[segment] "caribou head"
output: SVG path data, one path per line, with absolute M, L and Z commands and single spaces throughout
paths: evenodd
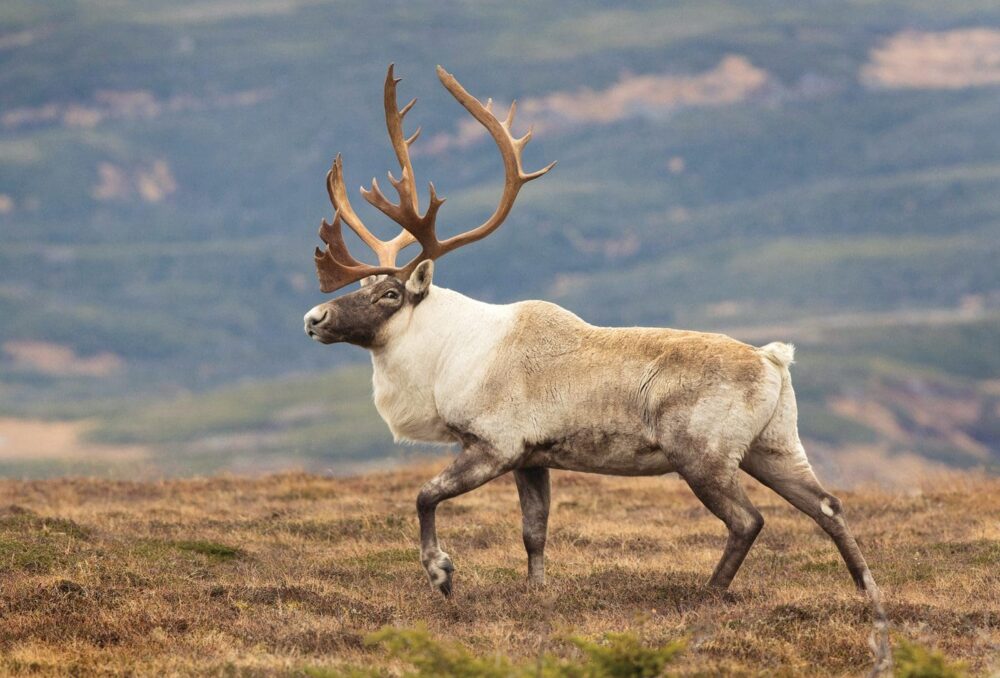
M 351 206 L 346 191 L 341 156 L 336 157 L 326 179 L 327 189 L 334 211 L 333 223 L 322 222 L 318 235 L 327 246 L 315 251 L 315 262 L 321 290 L 330 293 L 361 280 L 361 289 L 314 307 L 304 317 L 306 335 L 322 343 L 347 342 L 367 348 L 375 348 L 386 339 L 386 328 L 392 318 L 409 312 L 426 297 L 430 290 L 434 261 L 451 251 L 486 237 L 501 225 L 509 213 L 522 186 L 548 172 L 556 163 L 530 173 L 523 171 L 521 153 L 531 137 L 531 130 L 519 138 L 514 137 L 511 130 L 516 110 L 515 101 L 503 121 L 491 112 L 492 99 L 484 104 L 467 92 L 453 76 L 438 65 L 437 74 L 443 85 L 473 117 L 483 125 L 497 144 L 505 171 L 505 182 L 499 204 L 493 214 L 481 225 L 441 241 L 436 234 L 436 216 L 445 199 L 437 195 L 433 183 L 429 183 L 429 197 L 427 209 L 421 213 L 409 148 L 421 133 L 419 128 L 407 138 L 403 130 L 403 119 L 415 104 L 415 98 L 400 109 L 397 104 L 396 85 L 400 82 L 390 64 L 384 86 L 385 119 L 389 137 L 400 167 L 400 179 L 388 172 L 388 179 L 398 194 L 398 204 L 387 199 L 374 178 L 369 189 L 361 189 L 362 197 L 401 227 L 399 234 L 387 241 L 380 240 L 366 227 Z M 349 254 L 340 225 L 345 222 L 377 256 L 378 265 L 364 264 Z M 420 246 L 420 252 L 403 266 L 396 266 L 397 254 L 412 243 Z

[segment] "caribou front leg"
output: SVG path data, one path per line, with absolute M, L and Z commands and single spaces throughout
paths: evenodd
M 550 499 L 550 490 L 549 469 L 540 467 L 514 470 L 514 475 L 522 512 L 522 535 L 528 558 L 528 575 L 531 582 L 537 584 L 544 584 L 544 549 L 546 541 Z
M 447 597 L 452 593 L 452 577 L 454 569 L 450 556 L 439 548 L 435 523 L 436 508 L 439 503 L 470 491 L 511 470 L 512 463 L 502 458 L 492 446 L 478 438 L 467 444 L 451 465 L 423 486 L 417 498 L 417 506 L 421 535 L 421 560 L 432 585 Z

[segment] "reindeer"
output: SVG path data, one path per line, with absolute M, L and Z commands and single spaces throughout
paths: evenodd
M 440 82 L 488 132 L 500 150 L 506 177 L 498 208 L 482 225 L 441 241 L 436 234 L 436 218 L 443 201 L 430 184 L 428 208 L 421 214 L 409 149 L 421 130 L 406 138 L 402 120 L 417 100 L 397 109 L 396 80 L 390 64 L 384 86 L 385 124 L 401 170 L 400 179 L 388 174 L 400 202 L 387 200 L 374 178 L 363 198 L 403 228 L 392 240 L 381 241 L 366 228 L 348 201 L 339 154 L 327 176 L 327 188 L 334 211 L 333 223 L 322 222 L 319 235 L 327 247 L 314 255 L 321 290 L 327 294 L 360 280 L 360 289 L 314 307 L 304 317 L 306 335 L 323 344 L 346 342 L 368 349 L 372 355 L 374 404 L 397 441 L 459 444 L 461 449 L 452 464 L 422 487 L 416 501 L 420 527 L 421 560 L 432 586 L 448 597 L 452 593 L 454 568 L 451 557 L 438 546 L 434 513 L 439 504 L 512 471 L 520 500 L 529 581 L 543 584 L 551 469 L 631 476 L 679 473 L 703 504 L 728 527 L 727 546 L 707 584 L 727 589 L 765 522 L 740 485 L 740 468 L 813 519 L 834 541 L 855 583 L 880 608 L 876 583 L 845 520 L 841 501 L 826 491 L 815 477 L 797 432 L 797 405 L 789 372 L 794 347 L 777 341 L 758 348 L 719 334 L 671 329 L 595 327 L 557 305 L 537 300 L 495 306 L 431 284 L 435 261 L 447 253 L 488 236 L 503 223 L 523 185 L 547 173 L 556 163 L 527 174 L 520 156 L 532 133 L 517 139 L 512 133 L 515 103 L 502 121 L 438 65 Z M 362 263 L 349 253 L 340 228 L 343 221 L 377 254 L 378 266 Z M 415 242 L 422 249 L 405 266 L 396 267 L 397 253 Z

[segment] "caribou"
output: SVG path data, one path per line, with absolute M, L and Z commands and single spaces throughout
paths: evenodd
M 448 597 L 453 592 L 453 559 L 439 546 L 435 523 L 436 506 L 512 472 L 520 501 L 529 582 L 544 584 L 544 553 L 550 506 L 550 469 L 631 476 L 677 473 L 729 531 L 724 551 L 707 584 L 727 589 L 765 523 L 741 485 L 741 469 L 814 520 L 833 539 L 856 585 L 880 608 L 876 583 L 846 522 L 842 502 L 823 488 L 811 467 L 798 434 L 796 399 L 790 375 L 794 347 L 778 341 L 758 348 L 720 334 L 662 328 L 612 328 L 595 326 L 545 300 L 493 305 L 432 284 L 435 261 L 450 252 L 490 235 L 505 221 L 522 186 L 548 172 L 555 164 L 526 173 L 521 154 L 532 133 L 516 138 L 512 131 L 516 103 L 502 120 L 439 65 L 437 73 L 444 87 L 486 130 L 499 150 L 506 176 L 498 207 L 483 224 L 442 241 L 436 233 L 436 217 L 444 201 L 430 183 L 428 207 L 421 212 L 409 150 L 421 131 L 405 136 L 402 121 L 416 99 L 398 109 L 394 71 L 390 64 L 384 86 L 385 119 L 391 144 L 400 166 L 400 178 L 388 175 L 399 202 L 387 200 L 375 179 L 362 197 L 403 229 L 391 240 L 379 240 L 362 222 L 348 200 L 341 157 L 337 156 L 325 181 L 334 212 L 332 223 L 322 220 L 319 235 L 326 247 L 316 249 L 315 260 L 321 291 L 328 294 L 358 281 L 361 288 L 313 307 L 304 317 L 306 335 L 323 344 L 347 342 L 372 353 L 374 404 L 397 441 L 458 444 L 457 458 L 420 489 L 416 502 L 420 531 L 420 558 L 432 586 Z M 340 224 L 345 223 L 377 256 L 378 265 L 364 264 L 349 253 Z M 414 243 L 421 251 L 401 267 L 396 265 L 398 252 Z

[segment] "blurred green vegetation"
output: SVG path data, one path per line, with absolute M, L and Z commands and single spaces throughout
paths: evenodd
M 122 404 L 118 410 L 100 416 L 88 435 L 93 442 L 150 445 L 162 451 L 156 464 L 169 472 L 181 473 L 195 469 L 208 472 L 224 468 L 275 467 L 268 459 L 276 459 L 278 464 L 324 470 L 331 464 L 357 462 L 402 454 L 393 444 L 391 435 L 371 404 L 371 367 L 352 366 L 310 377 L 287 377 L 242 383 L 201 394 L 189 394 L 135 405 Z
M 413 670 L 402 674 L 410 678 L 434 678 L 438 677 L 461 678 L 653 678 L 672 675 L 664 670 L 685 649 L 686 643 L 681 640 L 669 642 L 660 647 L 651 647 L 634 632 L 612 633 L 597 641 L 577 636 L 566 637 L 566 642 L 577 647 L 582 658 L 565 659 L 548 652 L 529 662 L 516 664 L 504 655 L 496 652 L 483 655 L 471 651 L 459 643 L 439 641 L 431 636 L 424 626 L 409 629 L 386 627 L 364 639 L 366 644 L 384 648 L 390 656 L 412 666 Z M 383 668 L 346 667 L 326 668 L 309 666 L 303 669 L 305 675 L 315 678 L 373 678 L 388 675 Z
M 964 663 L 949 660 L 943 653 L 904 639 L 900 639 L 894 652 L 895 667 L 894 674 L 897 678 L 963 678 L 969 675 Z

